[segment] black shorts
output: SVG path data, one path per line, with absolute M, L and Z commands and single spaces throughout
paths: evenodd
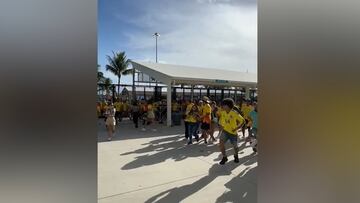
M 202 130 L 209 130 L 210 128 L 210 124 L 208 123 L 202 122 L 201 127 Z

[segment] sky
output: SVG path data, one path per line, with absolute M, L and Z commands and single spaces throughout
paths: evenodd
M 160 33 L 158 40 L 158 63 L 165 63 L 223 69 L 257 73 L 257 0 L 132 0 L 98 0 L 98 63 L 106 77 L 110 77 L 114 83 L 117 83 L 117 78 L 105 70 L 105 65 L 107 64 L 106 55 L 112 55 L 112 51 L 124 51 L 129 59 L 155 62 L 155 37 L 152 35 L 156 32 Z M 131 76 L 122 78 L 122 83 L 131 83 Z

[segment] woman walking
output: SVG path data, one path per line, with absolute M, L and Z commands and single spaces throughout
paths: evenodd
M 186 118 L 188 130 L 188 137 L 187 137 L 189 141 L 188 140 L 188 145 L 191 144 L 192 144 L 192 137 L 194 136 L 197 141 L 199 141 L 199 138 L 197 132 L 198 125 L 197 124 L 200 117 L 199 113 L 198 108 L 196 105 L 192 105 L 190 111 L 186 113 Z
M 113 136 L 115 132 L 116 121 L 115 116 L 116 110 L 112 102 L 111 101 L 106 109 L 105 113 L 106 121 L 105 123 L 107 128 L 108 134 L 108 141 L 111 141 Z

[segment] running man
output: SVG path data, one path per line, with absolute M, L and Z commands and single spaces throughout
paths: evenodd
M 238 138 L 237 132 L 240 128 L 241 129 L 245 122 L 243 117 L 236 111 L 232 108 L 234 108 L 234 101 L 229 98 L 225 98 L 222 103 L 222 107 L 224 111 L 222 115 L 221 122 L 220 124 L 222 129 L 222 133 L 220 136 L 220 140 L 219 147 L 223 157 L 219 164 L 224 165 L 228 160 L 225 150 L 225 144 L 229 139 L 233 146 L 234 152 L 234 162 L 237 163 L 239 162 L 238 153 L 237 136 Z

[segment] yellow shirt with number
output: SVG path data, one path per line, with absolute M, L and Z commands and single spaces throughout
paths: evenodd
M 189 122 L 196 123 L 197 121 L 195 117 L 191 115 L 189 115 L 189 113 L 194 105 L 195 104 L 191 103 L 187 105 L 185 115 L 186 115 L 185 120 L 187 122 Z
M 232 110 L 228 113 L 224 111 L 224 112 L 221 119 L 223 119 L 223 123 L 221 124 L 223 128 L 224 131 L 233 135 L 237 135 L 237 131 L 234 129 L 238 128 L 238 126 L 244 123 L 244 119 L 240 114 L 233 110 Z

